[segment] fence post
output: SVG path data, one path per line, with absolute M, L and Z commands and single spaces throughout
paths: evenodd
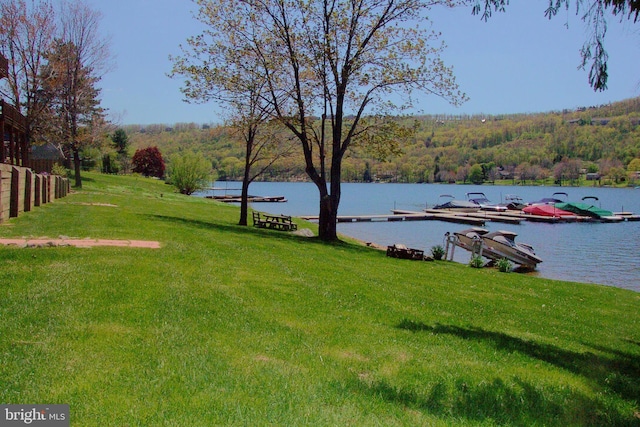
M 3 171 L 4 170 L 0 169 L 0 224 L 4 219 L 4 213 L 3 192 L 4 186 L 2 182 L 3 176 Z M 2 146 L 0 150 L 1 155 L 4 150 L 4 144 L 2 144 Z
M 55 180 L 53 183 L 52 176 L 48 174 L 47 179 L 47 201 L 49 202 L 53 202 L 54 189 L 53 186 L 55 184 Z
M 30 212 L 32 207 L 33 185 L 33 172 L 29 169 L 25 169 L 25 180 L 24 203 L 24 212 Z
M 35 174 L 34 196 L 34 206 L 37 207 L 41 205 L 42 191 L 42 176 L 39 174 Z
M 10 208 L 10 217 L 17 217 L 19 212 L 19 187 L 20 173 L 17 168 L 13 167 L 11 175 L 11 185 Z

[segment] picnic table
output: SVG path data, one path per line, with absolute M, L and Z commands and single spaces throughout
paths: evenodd
M 256 211 L 253 211 L 253 222 L 255 227 L 262 228 L 266 228 L 284 231 L 288 231 L 297 230 L 297 224 L 294 223 L 291 216 L 281 215 L 266 214 L 262 214 Z M 264 215 L 264 219 L 262 219 L 261 215 Z
M 393 244 L 395 245 L 388 246 L 386 254 L 389 257 L 404 259 L 417 260 L 424 260 L 424 251 L 416 249 L 409 248 L 404 245 L 400 244 Z

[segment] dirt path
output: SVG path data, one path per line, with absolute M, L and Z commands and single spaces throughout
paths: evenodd
M 126 240 L 102 239 L 95 239 L 87 238 L 83 239 L 73 238 L 46 238 L 8 238 L 0 239 L 0 245 L 8 246 L 29 247 L 50 247 L 71 246 L 85 248 L 100 246 L 125 247 L 139 248 L 160 249 L 160 243 L 156 241 Z

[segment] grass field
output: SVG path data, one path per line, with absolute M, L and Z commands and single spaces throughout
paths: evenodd
M 95 247 L 20 248 L 0 246 L 0 402 L 19 404 L 70 404 L 72 426 L 352 425 L 417 426 L 640 426 L 640 293 L 608 287 L 553 281 L 489 269 L 479 270 L 451 262 L 416 262 L 387 258 L 383 252 L 348 242 L 329 244 L 287 233 L 238 226 L 239 209 L 209 200 L 179 195 L 158 180 L 88 174 L 82 190 L 0 225 L 0 237 L 70 237 L 161 241 L 162 249 Z M 299 228 L 314 228 L 314 224 L 299 222 Z

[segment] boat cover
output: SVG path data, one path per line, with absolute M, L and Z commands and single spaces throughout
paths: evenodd
M 588 204 L 584 203 L 557 203 L 555 207 L 580 215 L 593 217 L 594 218 L 608 217 L 613 216 L 613 212 Z
M 478 205 L 472 202 L 461 200 L 452 200 L 445 203 L 438 205 L 434 206 L 434 209 L 478 209 L 479 207 Z
M 555 217 L 557 218 L 565 216 L 575 216 L 576 214 L 572 212 L 564 210 L 559 208 L 557 203 L 554 207 L 554 205 L 541 204 L 543 205 L 534 205 L 528 206 L 522 209 L 523 212 L 528 214 L 549 217 Z
M 556 198 L 550 197 L 548 198 L 544 198 L 536 201 L 530 202 L 531 205 L 546 204 L 552 204 L 559 203 L 563 202 L 563 200 Z

